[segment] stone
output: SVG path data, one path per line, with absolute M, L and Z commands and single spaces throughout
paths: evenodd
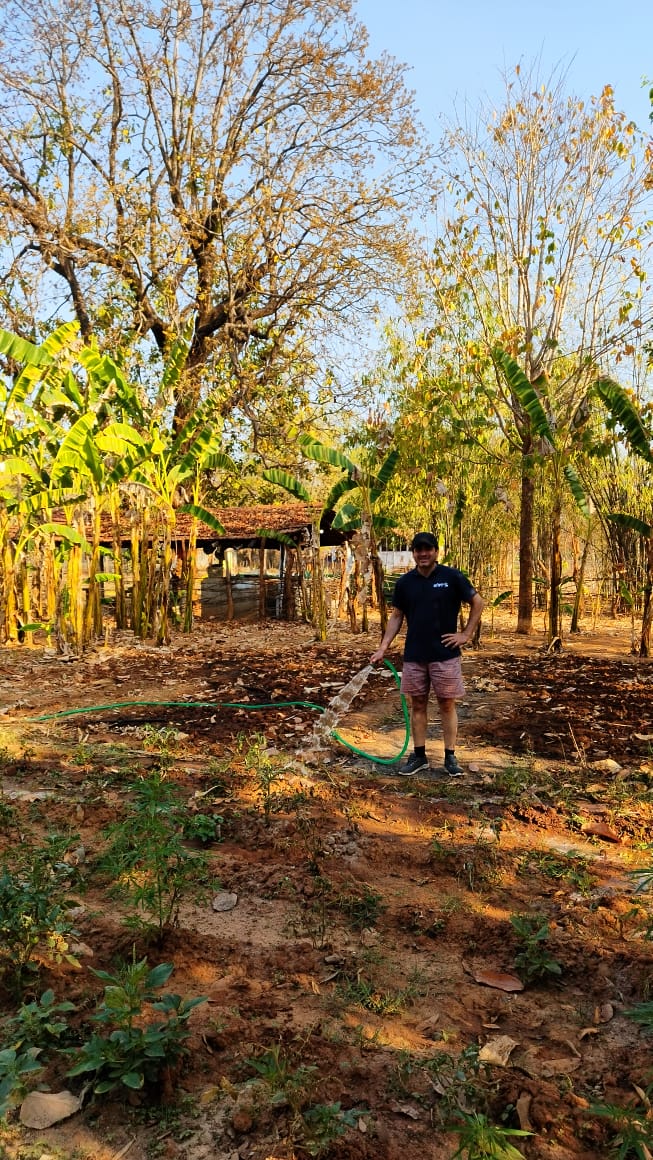
M 81 1100 L 67 1089 L 56 1093 L 46 1092 L 30 1092 L 21 1105 L 20 1112 L 20 1120 L 25 1126 L 36 1129 L 45 1129 L 69 1117 L 79 1111 L 81 1107 Z

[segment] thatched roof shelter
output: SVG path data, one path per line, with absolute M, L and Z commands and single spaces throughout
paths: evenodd
M 224 533 L 220 534 L 207 524 L 200 522 L 197 528 L 197 545 L 209 551 L 219 548 L 260 547 L 264 543 L 267 548 L 279 547 L 280 541 L 275 538 L 275 532 L 290 538 L 296 543 L 308 540 L 313 525 L 322 517 L 320 527 L 320 542 L 324 547 L 343 543 L 350 536 L 331 529 L 334 512 L 321 513 L 321 509 L 302 502 L 207 509 L 224 526 Z M 176 512 L 173 542 L 184 543 L 189 540 L 192 518 L 188 513 Z M 109 514 L 103 513 L 101 520 L 101 543 L 107 546 L 113 544 L 113 527 Z M 126 517 L 121 524 L 121 541 L 128 544 L 132 535 L 130 525 Z M 66 523 L 64 513 L 58 510 L 53 516 L 53 522 Z M 86 516 L 87 521 L 90 534 L 90 517 Z

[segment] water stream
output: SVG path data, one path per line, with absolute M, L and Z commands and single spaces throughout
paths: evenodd
M 321 749 L 353 702 L 355 698 L 362 689 L 374 667 L 368 664 L 351 678 L 339 691 L 328 704 L 324 713 L 320 715 L 314 727 L 312 735 L 308 740 L 306 748 L 310 750 L 317 750 Z

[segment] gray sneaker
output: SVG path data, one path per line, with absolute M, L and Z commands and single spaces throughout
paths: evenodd
M 396 771 L 399 776 L 408 777 L 414 776 L 421 771 L 429 768 L 429 763 L 427 757 L 422 757 L 414 752 L 407 760 L 403 766 Z
M 462 776 L 464 771 L 453 754 L 449 754 L 445 756 L 444 763 L 444 768 L 447 774 L 451 777 L 458 777 Z

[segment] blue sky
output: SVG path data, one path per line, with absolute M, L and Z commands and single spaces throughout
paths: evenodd
M 356 0 L 356 12 L 370 33 L 370 53 L 375 56 L 384 49 L 411 67 L 406 77 L 409 88 L 414 88 L 423 123 L 435 137 L 439 136 L 438 117 L 454 115 L 454 101 L 460 105 L 467 98 L 474 106 L 485 93 L 497 100 L 502 92 L 501 72 L 520 62 L 526 67 L 539 58 L 541 80 L 547 80 L 553 67 L 560 64 L 568 69 L 566 88 L 570 95 L 586 98 L 599 93 L 605 84 L 613 85 L 616 105 L 643 129 L 650 129 L 648 89 L 641 86 L 644 77 L 653 78 L 653 0 L 468 0 Z

